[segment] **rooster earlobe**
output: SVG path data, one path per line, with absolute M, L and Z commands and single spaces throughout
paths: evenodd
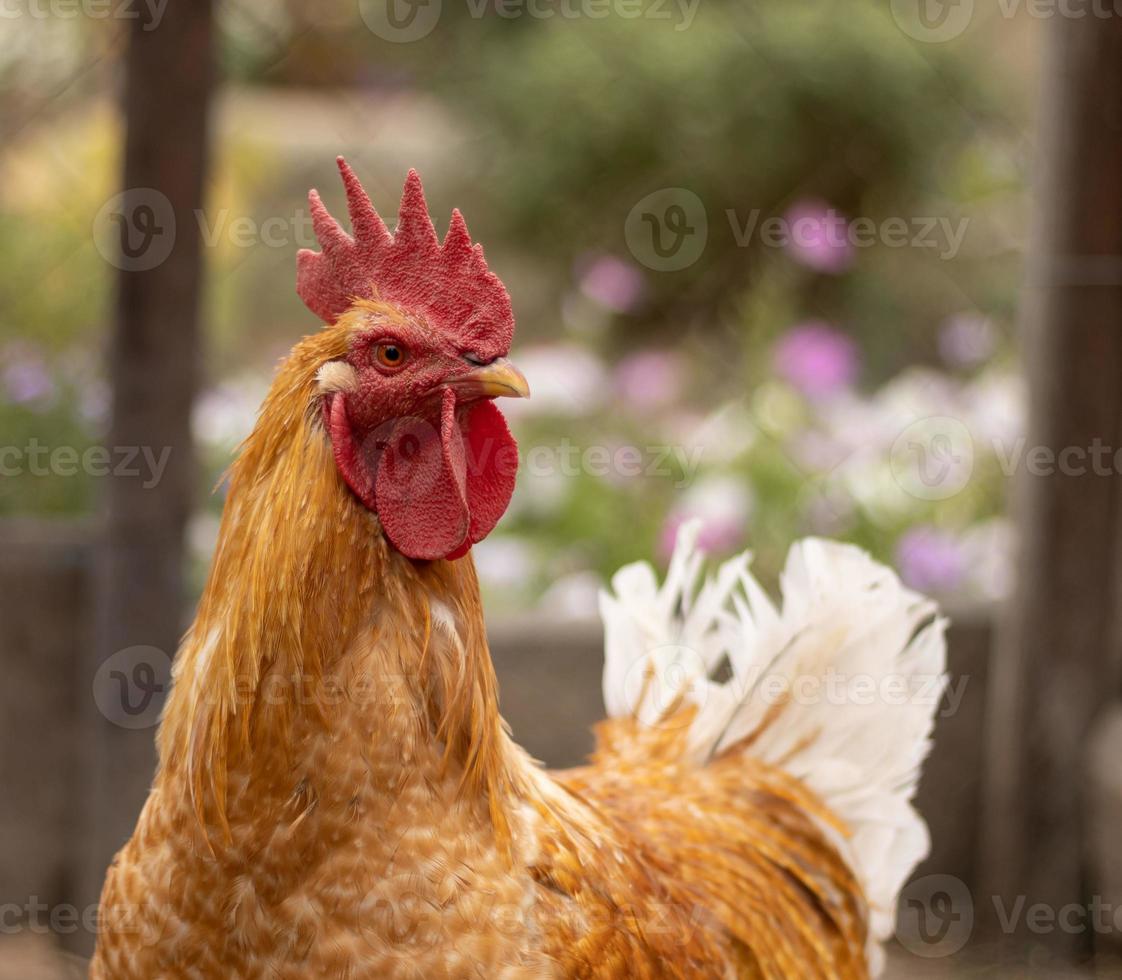
M 341 392 L 352 392 L 358 389 L 359 383 L 358 375 L 354 367 L 349 362 L 336 360 L 324 363 L 316 373 L 317 388 L 320 394 L 325 395 Z

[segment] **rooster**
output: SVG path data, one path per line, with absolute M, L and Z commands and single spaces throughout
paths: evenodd
M 944 672 L 943 623 L 932 606 L 856 548 L 809 539 L 791 549 L 776 606 L 737 557 L 706 579 L 694 525 L 683 527 L 664 583 L 644 563 L 622 569 L 603 595 L 607 719 L 598 727 L 596 752 L 584 768 L 547 773 L 516 745 L 503 725 L 470 548 L 496 526 L 512 494 L 519 453 L 494 399 L 529 395 L 527 382 L 507 359 L 514 327 L 510 300 L 456 211 L 441 243 L 414 171 L 407 177 L 395 232 L 388 231 L 351 169 L 339 158 L 353 234 L 346 234 L 312 190 L 309 205 L 322 251 L 299 253 L 297 293 L 325 325 L 286 358 L 232 470 L 216 554 L 194 623 L 182 642 L 159 735 L 160 766 L 135 830 L 108 870 L 91 977 L 103 980 L 174 978 L 601 978 L 866 977 L 880 970 L 898 891 L 928 846 L 926 827 L 911 805 Z

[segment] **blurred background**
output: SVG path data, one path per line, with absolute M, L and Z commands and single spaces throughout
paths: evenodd
M 89 915 L 107 860 L 129 833 L 152 771 L 152 740 L 169 664 L 216 545 L 224 470 L 252 422 L 279 358 L 318 323 L 294 294 L 295 251 L 315 246 L 305 193 L 317 186 L 334 214 L 346 213 L 333 157 L 344 153 L 384 216 L 394 215 L 406 169 L 419 169 L 439 231 L 457 205 L 512 295 L 519 326 L 513 355 L 535 390 L 532 401 L 504 407 L 523 451 L 516 497 L 497 531 L 474 549 L 514 736 L 550 765 L 574 764 L 590 746 L 583 726 L 600 715 L 597 589 L 618 566 L 641 557 L 663 564 L 679 523 L 698 515 L 713 559 L 750 547 L 758 575 L 772 583 L 794 538 L 818 534 L 857 542 L 950 609 L 952 678 L 920 804 L 934 827 L 934 853 L 902 900 L 896 974 L 1107 975 L 1122 940 L 1122 740 L 1114 702 L 1122 694 L 1118 483 L 1122 422 L 1122 21 L 1109 2 L 669 0 L 198 0 L 12 0 L 0 31 L 0 629 L 1 640 L 0 977 L 71 976 L 93 944 Z

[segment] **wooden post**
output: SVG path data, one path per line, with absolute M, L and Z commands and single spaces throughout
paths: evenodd
M 1070 903 L 1085 903 L 1083 771 L 1089 730 L 1108 703 L 1119 695 L 1122 666 L 1122 475 L 1122 237 L 1122 17 L 1094 15 L 1055 17 L 1048 24 L 1048 59 L 1042 77 L 1042 119 L 1036 180 L 1037 214 L 1034 249 L 1023 299 L 1022 336 L 1030 396 L 1030 414 L 1023 466 L 1030 466 L 1032 447 L 1048 447 L 1057 463 L 1053 476 L 1018 472 L 1015 487 L 1020 540 L 1018 589 L 999 632 L 991 708 L 987 810 L 982 845 L 987 881 L 974 906 L 989 920 L 999 900 L 1008 912 L 1021 895 L 1026 907 L 1041 902 L 1056 916 Z M 1042 945 L 1069 959 L 1088 950 L 1092 932 L 1056 928 L 1017 934 L 1015 946 Z
M 134 827 L 155 762 L 154 726 L 133 727 L 121 699 L 146 697 L 146 690 L 127 691 L 130 684 L 165 686 L 159 670 L 151 680 L 140 664 L 128 661 L 115 670 L 97 670 L 120 651 L 143 645 L 173 656 L 182 630 L 184 535 L 195 485 L 189 422 L 200 358 L 198 314 L 201 276 L 200 233 L 195 211 L 201 208 L 207 157 L 207 122 L 212 82 L 212 12 L 210 0 L 166 4 L 156 17 L 143 5 L 132 23 L 125 78 L 124 196 L 108 209 L 119 233 L 116 315 L 110 355 L 113 406 L 108 445 L 148 451 L 134 462 L 141 476 L 119 476 L 109 481 L 95 588 L 94 640 L 86 683 L 87 724 L 83 815 L 86 829 L 77 844 L 80 868 L 77 893 L 82 903 L 96 902 L 108 863 Z M 159 474 L 150 459 L 167 461 Z
M 4 680 L 0 687 L 0 781 L 9 802 L 0 809 L 0 905 L 10 909 L 4 926 L 16 925 L 11 912 L 34 898 L 52 906 L 71 901 L 68 855 L 59 842 L 74 838 L 78 809 L 73 788 L 81 768 L 75 750 L 79 693 L 72 682 L 80 670 L 79 662 L 88 641 L 91 533 L 84 523 L 18 518 L 0 518 L 0 666 Z M 4 959 L 4 941 L 9 936 L 0 934 L 0 960 Z

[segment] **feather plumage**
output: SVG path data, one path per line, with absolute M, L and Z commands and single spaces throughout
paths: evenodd
M 682 527 L 665 583 L 660 587 L 650 566 L 640 563 L 620 570 L 600 600 L 606 638 L 604 697 L 610 716 L 661 726 L 686 704 L 693 709 L 685 739 L 692 766 L 739 752 L 791 774 L 814 793 L 845 828 L 844 835 L 830 835 L 859 878 L 870 912 L 869 962 L 875 974 L 883 963 L 879 943 L 892 934 L 897 894 L 929 846 L 926 824 L 911 805 L 945 680 L 944 622 L 930 601 L 904 587 L 893 573 L 853 546 L 810 538 L 792 547 L 781 580 L 783 603 L 777 607 L 748 570 L 750 555 L 743 554 L 723 564 L 714 577 L 702 582 L 703 560 L 697 549 L 698 524 Z M 727 666 L 728 679 L 714 679 L 721 666 Z

